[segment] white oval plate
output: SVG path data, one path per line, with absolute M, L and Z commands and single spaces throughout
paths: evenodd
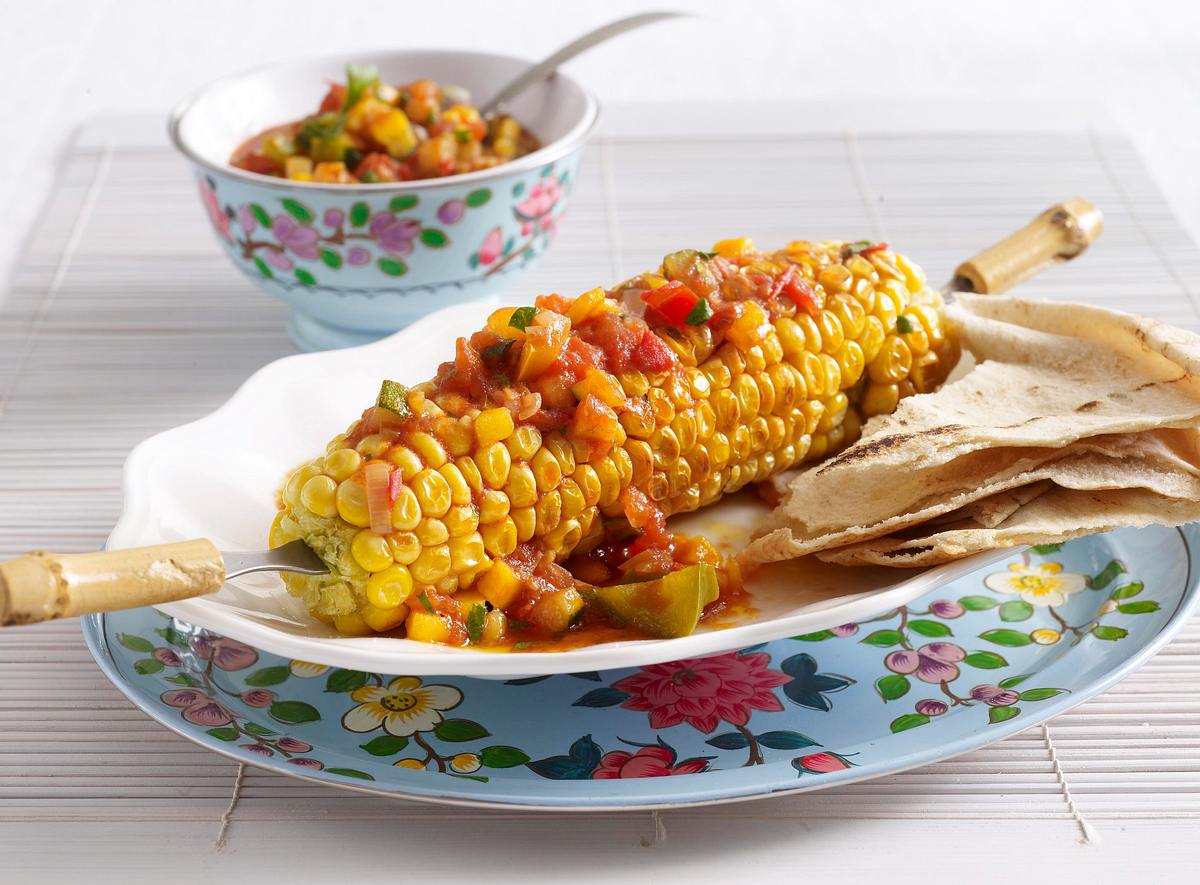
M 124 467 L 124 510 L 107 543 L 114 549 L 206 536 L 224 551 L 264 549 L 275 510 L 275 493 L 288 471 L 323 450 L 327 440 L 347 427 L 376 396 L 381 378 L 420 379 L 431 377 L 459 334 L 479 328 L 496 303 L 484 301 L 442 309 L 385 340 L 361 347 L 292 356 L 268 365 L 251 376 L 228 402 L 205 418 L 151 437 L 133 450 Z M 1012 553 L 1000 551 L 921 572 L 839 567 L 800 560 L 763 569 L 747 582 L 756 613 L 722 629 L 703 628 L 683 639 L 615 642 L 555 653 L 518 652 L 496 653 L 445 647 L 388 637 L 347 638 L 309 617 L 276 575 L 254 575 L 228 582 L 218 593 L 159 607 L 167 614 L 282 656 L 370 672 L 510 678 L 638 666 L 713 654 L 856 621 L 915 599 L 948 581 Z M 707 536 L 726 552 L 745 545 L 765 507 L 745 492 L 671 523 L 673 527 Z

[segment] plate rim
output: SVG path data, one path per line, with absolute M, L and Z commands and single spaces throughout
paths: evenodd
M 204 740 L 201 735 L 187 730 L 156 707 L 148 708 L 117 668 L 106 639 L 104 626 L 105 612 L 81 617 L 81 630 L 89 651 L 106 678 L 134 705 L 153 720 L 191 742 L 238 763 L 328 786 L 374 796 L 461 807 L 532 812 L 606 813 L 636 811 L 657 811 L 725 804 L 806 793 L 866 781 L 903 772 L 962 755 L 1037 726 L 1101 694 L 1136 671 L 1170 643 L 1200 609 L 1200 571 L 1197 567 L 1197 550 L 1181 526 L 1169 527 L 1183 544 L 1186 566 L 1183 588 L 1173 612 L 1158 631 L 1119 666 L 1091 682 L 1036 708 L 1036 715 L 1009 720 L 909 754 L 904 764 L 889 768 L 882 763 L 863 766 L 858 773 L 833 779 L 821 778 L 797 787 L 763 788 L 754 785 L 723 788 L 725 795 L 671 802 L 658 801 L 586 804 L 587 799 L 570 798 L 560 802 L 512 802 L 445 794 L 440 789 L 381 789 L 306 773 L 298 768 L 243 757 Z

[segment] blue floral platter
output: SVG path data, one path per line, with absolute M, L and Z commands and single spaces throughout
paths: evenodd
M 83 634 L 102 670 L 130 700 L 169 729 L 233 759 L 293 776 L 380 794 L 460 804 L 597 811 L 707 803 L 810 790 L 884 775 L 953 756 L 1016 733 L 1084 701 L 1131 673 L 1164 646 L 1197 609 L 1197 546 L 1200 525 L 1131 529 L 1029 550 L 943 585 L 923 598 L 862 621 L 720 655 L 630 669 L 498 681 L 369 673 L 280 658 L 144 608 L 86 618 Z

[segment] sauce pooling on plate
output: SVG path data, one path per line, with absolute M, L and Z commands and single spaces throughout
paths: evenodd
M 379 183 L 443 177 L 490 168 L 539 149 L 540 141 L 509 115 L 482 116 L 464 89 L 426 79 L 395 85 L 382 82 L 374 66 L 347 66 L 346 84 L 332 84 L 314 115 L 267 129 L 240 145 L 229 160 L 234 167 L 257 173 L 294 180 L 327 183 Z

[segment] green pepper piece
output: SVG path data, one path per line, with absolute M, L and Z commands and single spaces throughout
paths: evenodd
M 398 415 L 402 418 L 408 418 L 410 411 L 406 398 L 408 390 L 406 386 L 392 380 L 383 380 L 377 400 L 377 405 Z
M 694 631 L 705 607 L 719 597 L 716 569 L 711 564 L 700 564 L 687 567 L 651 581 L 593 588 L 592 598 L 603 607 L 611 619 L 620 625 L 630 627 L 653 638 L 677 638 L 689 635 Z

